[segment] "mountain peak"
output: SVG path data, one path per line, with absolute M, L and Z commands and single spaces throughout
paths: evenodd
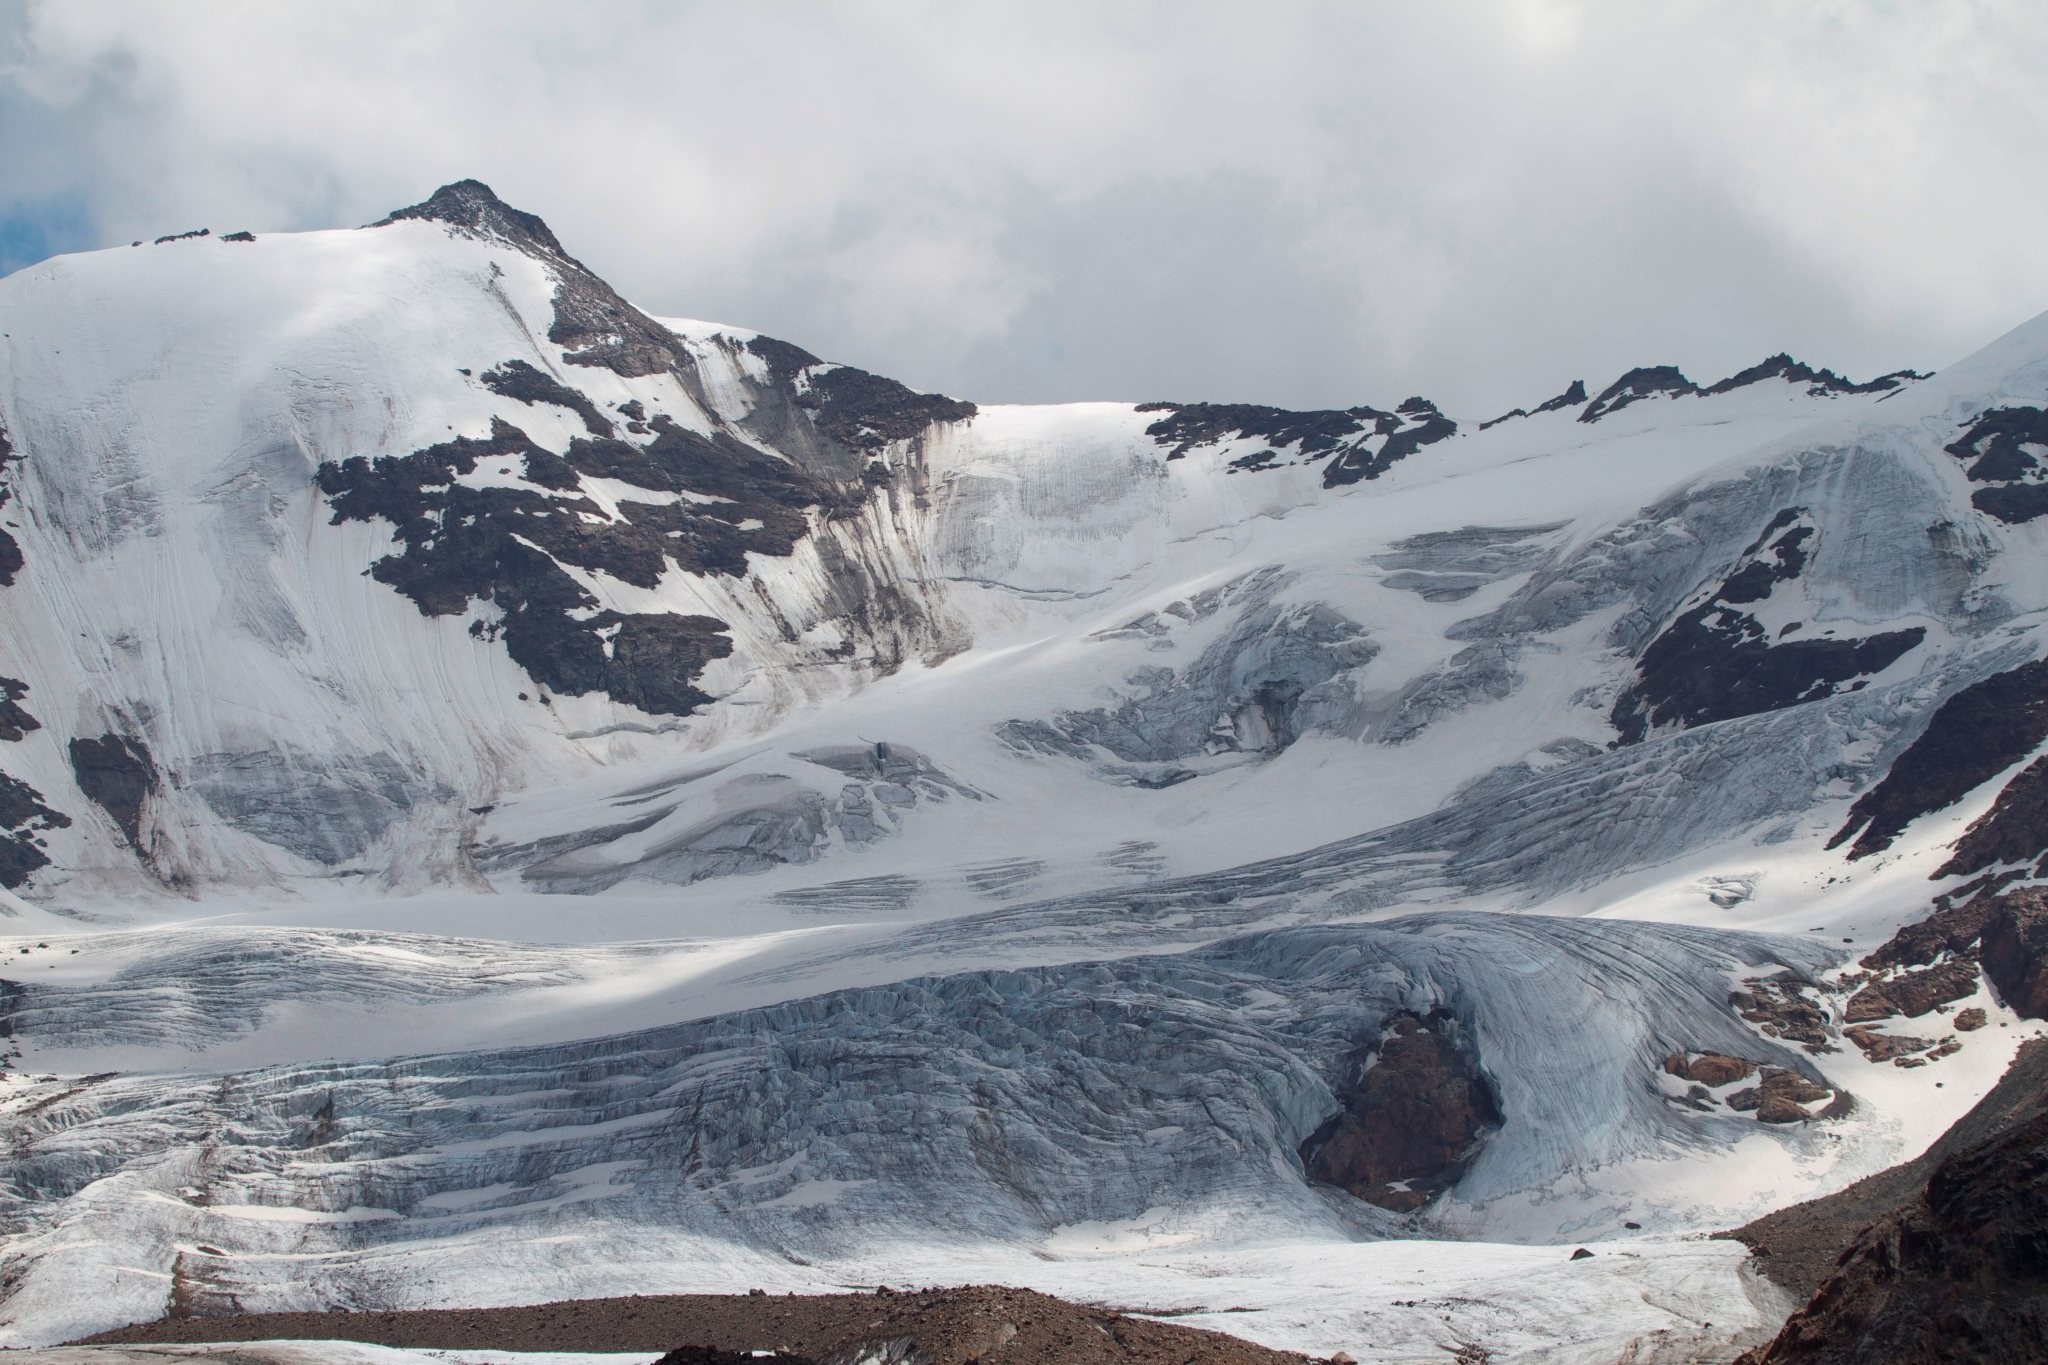
M 443 185 L 423 202 L 396 210 L 372 226 L 383 226 L 402 220 L 427 220 L 443 222 L 463 230 L 499 237 L 518 245 L 530 247 L 564 260 L 572 259 L 542 218 L 506 204 L 487 184 L 475 179 L 465 179 Z

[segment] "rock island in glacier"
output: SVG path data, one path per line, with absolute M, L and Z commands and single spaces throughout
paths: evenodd
M 622 1295 L 996 1281 L 1353 1360 L 1805 1359 L 1778 1329 L 1816 1284 L 1766 1239 L 1711 1236 L 1925 1156 L 1994 1089 L 2048 1010 L 2048 920 L 2028 889 L 2048 851 L 2048 317 L 1938 371 L 1854 380 L 1783 355 L 1707 380 L 1661 365 L 1575 378 L 1499 418 L 1396 395 L 1313 413 L 1187 400 L 1014 407 L 924 393 L 743 328 L 644 314 L 573 257 L 542 221 L 467 180 L 360 229 L 180 237 L 46 261 L 0 281 L 0 1023 L 0 1341 L 41 1347 L 168 1316 L 479 1307 Z

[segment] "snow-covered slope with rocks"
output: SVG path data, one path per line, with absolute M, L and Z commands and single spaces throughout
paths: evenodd
M 1480 424 L 1416 399 L 1319 413 L 1189 401 L 1003 408 L 922 393 L 742 329 L 648 316 L 621 299 L 535 220 L 467 181 L 367 228 L 240 240 L 192 236 L 45 262 L 0 284 L 0 840 L 8 1122 L 0 1317 L 15 1342 L 45 1342 L 182 1306 L 430 1303 L 723 1282 L 719 1264 L 870 1268 L 882 1246 L 1053 1268 L 1101 1229 L 1148 1229 L 1117 1246 L 1189 1256 L 1408 1236 L 1526 1242 L 1683 1234 L 1728 1224 L 1914 1154 L 1990 1085 L 2027 1025 L 1979 983 L 1987 1028 L 1901 1056 L 1843 1039 L 1858 958 L 1949 890 L 2041 851 L 2027 765 L 2048 735 L 2042 642 L 2048 319 L 1942 371 L 1855 383 L 1780 356 L 1712 385 L 1654 366 Z M 1724 1322 L 1767 1317 L 1722 1261 Z

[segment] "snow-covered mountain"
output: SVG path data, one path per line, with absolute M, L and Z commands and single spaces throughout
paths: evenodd
M 1360 1305 L 1349 1318 L 1286 1308 L 1302 1259 L 1367 1258 L 1391 1236 L 1524 1243 L 1621 1237 L 1612 1277 L 1683 1263 L 1697 1295 L 1579 1314 L 1559 1352 L 1678 1329 L 1696 1307 L 1728 1330 L 1775 1321 L 1726 1253 L 1681 1240 L 1913 1156 L 1991 1084 L 2030 1023 L 1972 969 L 1938 1005 L 2002 1025 L 1927 1040 L 1850 1009 L 1864 956 L 1946 890 L 2035 873 L 2048 595 L 2048 318 L 1938 373 L 1853 382 L 1782 356 L 1705 386 L 1657 365 L 1478 422 L 1417 399 L 1317 413 L 1186 401 L 1003 408 L 928 394 L 739 328 L 647 316 L 569 255 L 544 224 L 466 181 L 368 228 L 278 236 L 189 235 L 42 263 L 0 283 L 0 882 L 11 888 L 4 1269 L 5 1331 L 35 1343 L 193 1305 L 404 1304 L 887 1275 L 937 1253 L 1071 1289 L 1113 1255 L 1139 1295 L 1173 1299 L 1218 1260 L 1289 1247 L 1262 1283 L 1272 1340 L 1326 1349 L 1435 1329 L 1434 1310 Z

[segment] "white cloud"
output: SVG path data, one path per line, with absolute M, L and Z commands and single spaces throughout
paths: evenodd
M 60 199 L 83 202 L 107 242 L 199 225 L 276 229 L 365 221 L 467 174 L 547 218 L 571 248 L 652 309 L 755 324 L 832 356 L 982 399 L 1176 395 L 1311 404 L 1390 402 L 1417 391 L 1478 416 L 1638 363 L 1678 362 L 1710 378 L 1780 348 L 1857 372 L 1949 360 L 2048 304 L 2048 257 L 2033 244 L 2048 201 L 2037 161 L 2048 129 L 2048 15 L 2032 4 L 1631 3 L 1507 0 L 1496 6 L 874 3 L 713 5 L 481 3 L 308 5 L 0 2 L 0 218 Z

